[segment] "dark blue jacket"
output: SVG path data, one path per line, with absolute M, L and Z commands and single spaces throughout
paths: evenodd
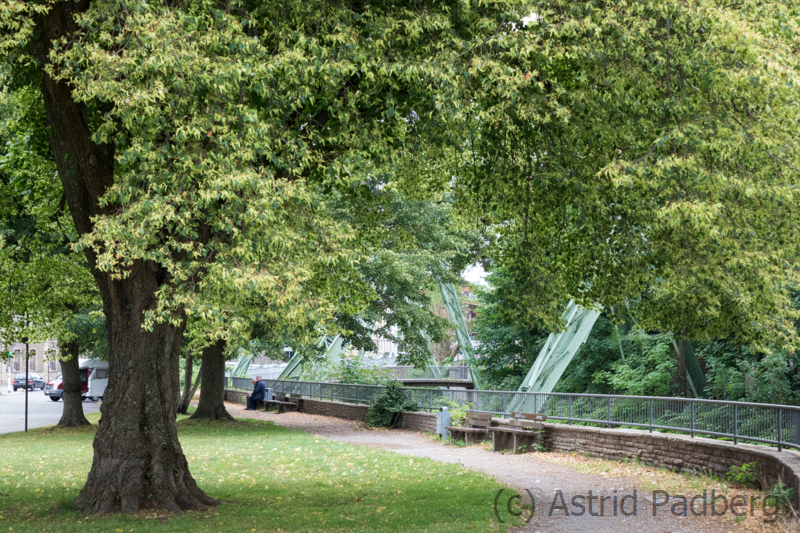
M 266 394 L 266 384 L 262 381 L 258 381 L 255 385 L 253 392 L 251 397 L 255 400 L 265 400 Z

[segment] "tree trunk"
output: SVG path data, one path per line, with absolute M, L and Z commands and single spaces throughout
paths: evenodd
M 224 405 L 225 353 L 226 341 L 221 340 L 216 343 L 203 349 L 201 371 L 202 387 L 198 406 L 191 418 L 196 419 L 202 418 L 212 420 L 235 420 L 227 411 Z
M 184 388 L 178 404 L 177 411 L 180 414 L 187 414 L 192 395 L 193 359 L 193 352 L 187 348 L 186 353 L 184 375 Z
M 688 390 L 689 392 L 687 375 L 686 352 L 686 340 L 677 340 L 678 348 L 678 363 L 677 386 L 677 395 L 683 397 L 689 397 Z
M 77 342 L 73 341 L 62 345 L 63 356 L 69 356 L 61 361 L 63 412 L 57 427 L 63 428 L 90 425 L 89 421 L 85 418 L 83 410 L 82 389 L 80 378 L 79 359 L 78 355 L 79 349 Z
M 178 513 L 190 509 L 205 509 L 207 505 L 218 503 L 199 489 L 191 475 L 179 442 L 175 422 L 175 397 L 179 387 L 179 349 L 184 328 L 167 324 L 156 325 L 150 332 L 142 328 L 143 310 L 152 308 L 155 297 L 151 286 L 156 281 L 148 274 L 151 270 L 143 266 L 128 278 L 133 283 L 118 281 L 113 283 L 114 291 L 105 306 L 116 312 L 107 315 L 109 327 L 109 383 L 101 409 L 102 416 L 94 443 L 94 458 L 87 482 L 76 501 L 76 506 L 84 512 L 102 514 L 118 510 L 129 513 L 145 508 L 163 510 Z
M 85 253 L 102 298 L 109 336 L 109 381 L 101 408 L 102 418 L 95 437 L 93 463 L 86 482 L 75 503 L 84 513 L 106 513 L 119 510 L 130 514 L 144 508 L 178 513 L 192 509 L 202 510 L 219 502 L 207 496 L 195 483 L 177 437 L 175 418 L 175 399 L 179 391 L 179 351 L 185 325 L 159 324 L 149 330 L 142 329 L 145 311 L 155 309 L 157 301 L 156 292 L 170 281 L 166 272 L 155 263 L 137 260 L 127 269 L 125 277 L 117 278 L 97 268 L 96 253 L 90 248 L 85 248 Z M 90 0 L 50 3 L 48 12 L 37 20 L 35 54 L 42 78 L 41 90 L 43 95 L 50 145 L 76 229 L 82 236 L 92 231 L 92 216 L 115 215 L 118 205 L 100 205 L 100 199 L 114 182 L 115 145 L 96 145 L 84 114 L 85 105 L 75 103 L 69 84 L 51 78 L 46 71 L 53 39 L 75 39 L 81 31 L 74 17 L 89 8 Z

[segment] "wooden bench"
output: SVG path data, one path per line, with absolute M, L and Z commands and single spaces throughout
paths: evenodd
M 513 412 L 509 423 L 509 427 L 493 427 L 489 428 L 492 433 L 493 451 L 500 451 L 504 448 L 501 441 L 506 440 L 500 436 L 510 435 L 513 453 L 518 453 L 518 441 L 527 441 L 526 447 L 530 446 L 530 440 L 538 441 L 547 418 L 545 415 L 527 413 Z
M 273 399 L 264 401 L 268 409 L 271 404 L 277 405 L 278 409 L 278 413 L 282 413 L 294 411 L 297 411 L 299 406 L 299 402 L 303 395 L 293 395 L 289 396 L 285 393 L 279 392 L 273 393 Z
M 444 428 L 453 433 L 464 433 L 467 445 L 471 444 L 470 439 L 470 435 L 486 435 L 491 425 L 492 414 L 469 411 L 465 414 L 464 426 L 447 426 Z

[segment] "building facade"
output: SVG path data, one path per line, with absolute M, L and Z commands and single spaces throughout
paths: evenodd
M 61 371 L 59 362 L 57 358 L 58 352 L 57 341 L 51 340 L 46 342 L 32 343 L 28 345 L 28 371 L 40 374 L 46 382 L 55 378 Z M 25 372 L 25 344 L 16 343 L 5 346 L 0 344 L 0 350 L 8 359 L 0 364 L 0 387 L 4 387 L 19 372 Z

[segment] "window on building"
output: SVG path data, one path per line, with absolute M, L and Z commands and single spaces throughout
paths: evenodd
M 57 367 L 56 366 L 56 361 L 50 361 L 49 364 L 49 370 L 52 371 L 56 371 Z
M 107 379 L 108 377 L 108 370 L 106 369 L 95 369 L 93 373 L 94 377 L 94 379 Z
M 19 361 L 15 361 L 14 364 L 14 370 L 15 372 L 19 372 L 20 370 L 20 365 Z

